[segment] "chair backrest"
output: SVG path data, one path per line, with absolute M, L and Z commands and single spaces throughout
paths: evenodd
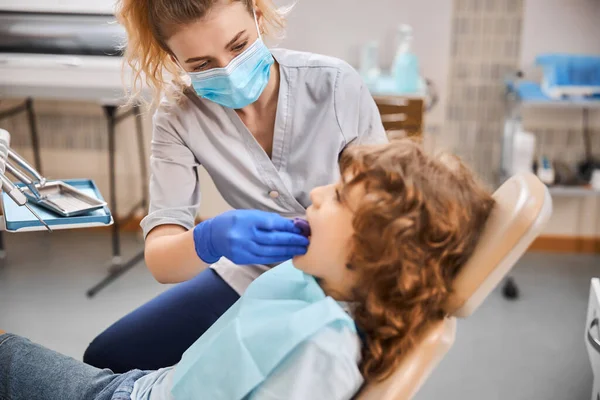
M 406 400 L 412 398 L 453 344 L 456 331 L 456 321 L 455 316 L 464 317 L 471 315 L 489 294 L 507 274 L 533 241 L 541 232 L 552 212 L 552 202 L 548 189 L 537 177 L 531 174 L 519 174 L 506 181 L 494 194 L 496 205 L 488 221 L 474 253 L 457 276 L 453 285 L 453 292 L 446 307 L 449 317 L 430 328 L 414 347 L 403 359 L 396 371 L 386 380 L 380 383 L 368 385 L 358 396 L 358 400 Z
M 504 278 L 541 232 L 552 214 L 552 199 L 546 186 L 534 175 L 529 173 L 515 175 L 501 186 L 493 195 L 496 204 L 476 249 L 468 262 L 461 269 L 453 283 L 453 292 L 446 307 L 447 314 L 463 318 L 472 314 L 492 291 Z
M 456 318 L 447 318 L 430 328 L 412 351 L 406 355 L 392 376 L 380 384 L 369 385 L 358 395 L 358 400 L 384 400 L 409 399 L 415 394 L 452 346 L 454 342 L 456 333 Z

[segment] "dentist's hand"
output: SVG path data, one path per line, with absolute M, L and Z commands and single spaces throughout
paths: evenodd
M 255 210 L 232 210 L 213 218 L 202 222 L 195 227 L 193 234 L 196 253 L 205 263 L 210 264 L 214 263 L 222 257 L 226 257 L 236 264 L 270 264 L 288 260 L 295 256 L 305 254 L 309 243 L 308 239 L 301 235 L 300 229 L 294 226 L 294 222 L 276 214 Z

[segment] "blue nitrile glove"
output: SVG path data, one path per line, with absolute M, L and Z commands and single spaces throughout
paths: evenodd
M 239 265 L 248 264 L 269 264 L 286 261 L 295 256 L 305 254 L 309 243 L 308 239 L 301 235 L 301 230 L 294 225 L 293 221 L 284 218 L 277 214 L 255 210 L 232 210 L 213 218 L 202 222 L 195 227 L 193 234 L 196 253 L 204 262 L 211 264 L 224 257 Z

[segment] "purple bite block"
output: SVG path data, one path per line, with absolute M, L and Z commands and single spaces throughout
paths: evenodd
M 293 222 L 295 226 L 299 228 L 301 230 L 301 234 L 306 237 L 309 237 L 311 234 L 311 229 L 309 224 L 306 220 L 299 218 L 294 218 Z

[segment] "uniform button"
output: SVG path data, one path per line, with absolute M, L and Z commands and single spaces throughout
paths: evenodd
M 269 196 L 273 199 L 277 199 L 279 196 L 279 192 L 274 190 L 270 192 L 269 191 Z

